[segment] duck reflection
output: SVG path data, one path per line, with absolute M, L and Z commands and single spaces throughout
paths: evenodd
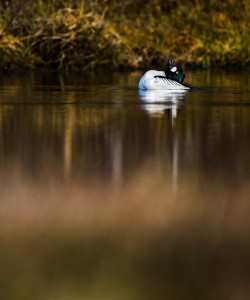
M 139 93 L 140 99 L 142 103 L 142 108 L 146 110 L 150 115 L 155 116 L 159 116 L 163 115 L 166 110 L 169 110 L 171 116 L 174 120 L 177 116 L 177 110 L 183 107 L 186 93 L 187 93 L 187 90 L 139 90 Z
M 172 150 L 171 169 L 172 187 L 172 191 L 174 195 L 177 191 L 179 172 L 179 150 L 178 137 L 174 128 L 175 121 L 177 117 L 177 111 L 183 107 L 184 105 L 185 96 L 188 90 L 140 90 L 139 93 L 142 104 L 142 108 L 146 110 L 151 116 L 156 117 L 164 115 L 166 111 L 169 113 L 169 117 L 173 128 L 172 135 Z

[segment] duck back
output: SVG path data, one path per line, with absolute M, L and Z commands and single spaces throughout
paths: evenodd
M 184 89 L 188 89 L 190 88 L 174 80 L 166 78 L 166 75 L 164 71 L 149 70 L 142 77 L 139 82 L 139 89 L 146 90 L 150 89 L 159 90 L 175 90 Z

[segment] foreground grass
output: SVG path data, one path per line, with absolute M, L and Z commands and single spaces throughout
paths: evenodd
M 84 185 L 79 185 L 72 182 L 61 183 L 51 182 L 36 184 L 30 179 L 13 175 L 1 183 L 1 194 L 0 213 L 1 217 L 0 240 L 0 263 L 1 267 L 0 286 L 1 299 L 129 299 L 235 299 L 239 300 L 248 299 L 250 294 L 249 283 L 249 268 L 250 234 L 248 219 L 250 207 L 248 199 L 249 191 L 247 187 L 237 190 L 224 189 L 215 183 L 207 188 L 206 183 L 196 179 L 187 182 L 183 180 L 177 191 L 173 191 L 169 178 L 148 175 L 151 171 L 146 169 L 124 185 L 117 188 L 99 183 Z
M 9 2 L 2 2 L 1 6 L 0 29 L 0 53 L 1 59 L 0 66 L 1 70 L 26 69 L 38 67 L 50 68 L 60 70 L 79 70 L 99 67 L 112 68 L 142 68 L 154 65 L 162 66 L 166 61 L 166 57 L 173 56 L 177 58 L 180 63 L 203 67 L 218 66 L 232 66 L 243 67 L 249 64 L 250 45 L 249 40 L 249 24 L 250 14 L 249 1 L 244 0 L 219 2 L 211 0 L 205 2 L 201 1 L 190 1 L 186 3 L 175 1 L 170 2 L 161 0 L 149 1 L 93 1 L 42 1 L 17 0 Z

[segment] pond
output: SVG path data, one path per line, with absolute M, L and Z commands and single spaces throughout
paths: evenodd
M 0 153 L 0 174 L 17 169 L 26 176 L 39 180 L 46 180 L 47 176 L 64 180 L 97 180 L 121 184 L 132 178 L 141 169 L 150 164 L 150 172 L 161 171 L 174 180 L 192 176 L 201 177 L 208 182 L 216 178 L 225 184 L 240 184 L 249 177 L 250 158 L 249 153 L 250 139 L 250 80 L 247 74 L 230 73 L 190 72 L 185 80 L 202 89 L 189 91 L 184 93 L 167 92 L 160 95 L 153 91 L 139 93 L 137 86 L 142 72 L 126 73 L 92 73 L 72 75 L 42 74 L 3 76 L 0 83 L 0 124 L 1 128 Z
M 250 78 L 245 71 L 186 71 L 186 82 L 200 88 L 181 93 L 171 92 L 138 92 L 138 82 L 144 72 L 108 72 L 104 71 L 72 74 L 37 72 L 26 74 L 2 75 L 0 81 L 0 183 L 1 195 L 0 214 L 2 222 L 0 262 L 4 263 L 7 275 L 0 279 L 0 294 L 7 299 L 26 299 L 34 296 L 38 299 L 68 299 L 102 299 L 113 297 L 117 299 L 164 299 L 167 295 L 173 299 L 216 299 L 211 295 L 217 295 L 221 299 L 243 299 L 249 292 L 247 272 L 245 265 L 249 265 L 250 233 L 248 228 L 250 167 Z M 21 278 L 16 272 L 19 267 L 26 274 Z M 229 250 L 237 244 L 236 251 Z M 110 271 L 107 278 L 107 267 Z

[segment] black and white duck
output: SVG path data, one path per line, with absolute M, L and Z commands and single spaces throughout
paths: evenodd
M 174 59 L 170 58 L 168 61 L 168 65 L 165 71 L 148 70 L 142 77 L 139 82 L 139 89 L 142 90 L 188 90 L 192 88 L 189 84 L 184 83 L 185 75 L 183 71 L 180 67 L 176 66 Z

